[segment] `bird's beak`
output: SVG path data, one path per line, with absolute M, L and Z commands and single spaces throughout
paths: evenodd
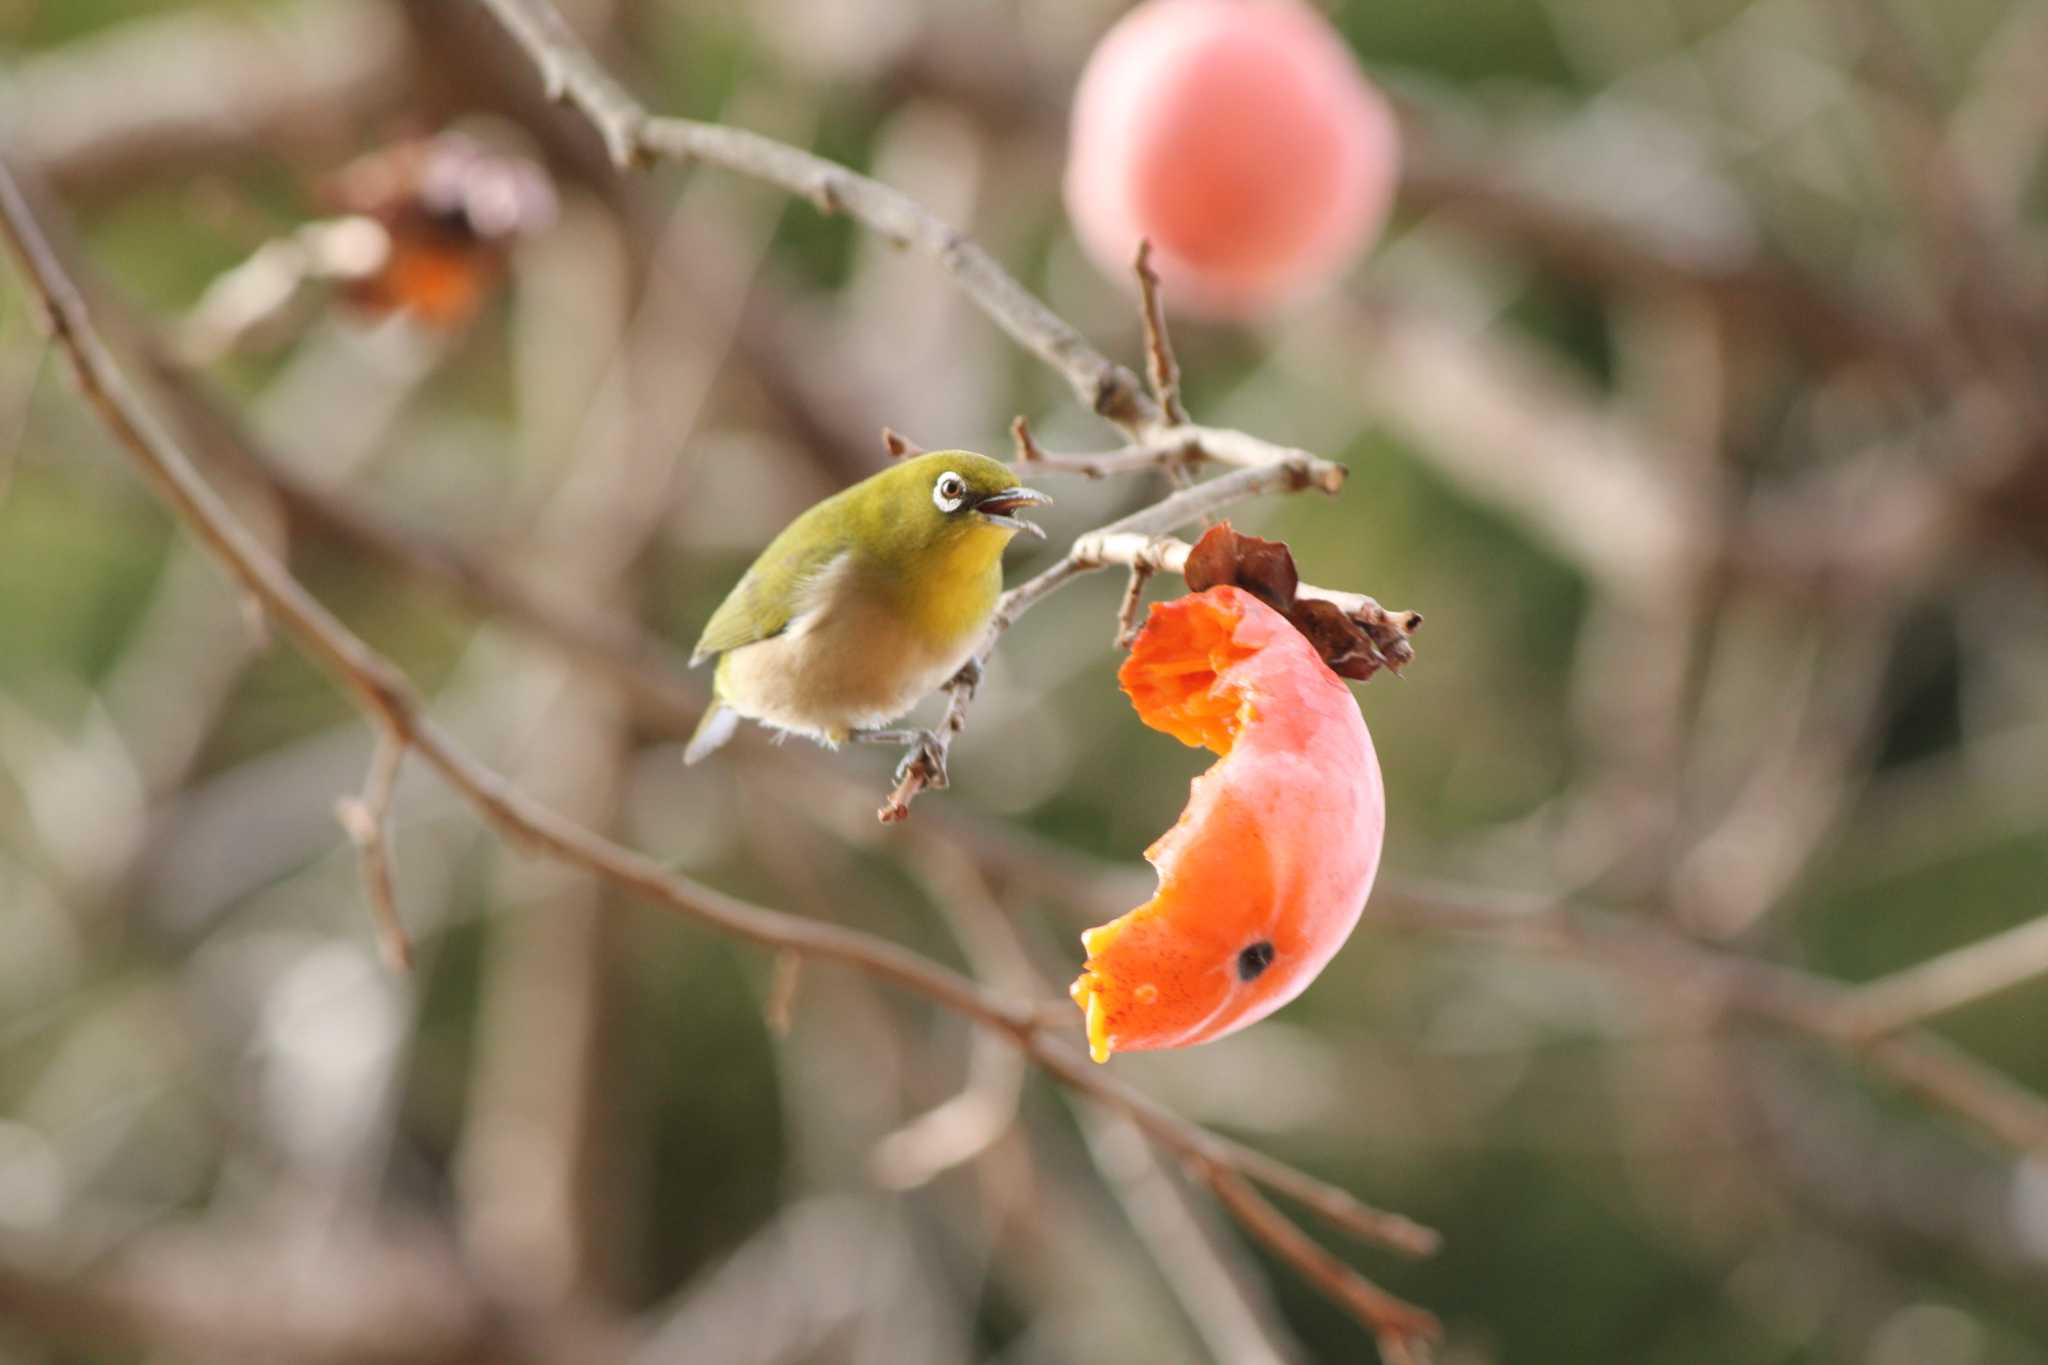
M 1053 500 L 1044 493 L 1026 487 L 1012 487 L 982 498 L 975 506 L 976 513 L 993 524 L 1044 539 L 1046 534 L 1040 527 L 1028 520 L 1010 514 L 1020 507 L 1050 505 Z

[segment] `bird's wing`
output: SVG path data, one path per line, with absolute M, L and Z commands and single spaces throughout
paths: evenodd
M 806 518 L 799 518 L 770 544 L 711 617 L 693 651 L 692 666 L 705 659 L 782 633 L 806 608 L 812 595 L 809 590 L 843 555 L 845 548 L 837 538 L 801 534 Z

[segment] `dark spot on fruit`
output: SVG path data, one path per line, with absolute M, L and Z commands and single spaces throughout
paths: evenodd
M 1237 970 L 1241 980 L 1249 982 L 1261 975 L 1275 958 L 1275 947 L 1270 941 L 1261 940 L 1246 947 L 1239 954 L 1237 960 Z

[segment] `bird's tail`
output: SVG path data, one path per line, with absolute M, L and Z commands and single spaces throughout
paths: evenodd
M 740 714 L 715 699 L 705 711 L 685 749 L 683 757 L 686 765 L 693 765 L 724 745 L 734 734 L 741 718 Z

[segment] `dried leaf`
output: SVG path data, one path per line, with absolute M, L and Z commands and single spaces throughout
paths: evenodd
M 1288 618 L 1338 676 L 1363 681 L 1399 660 L 1392 659 L 1380 648 L 1368 626 L 1325 599 L 1298 599 L 1299 575 L 1287 544 L 1238 533 L 1225 521 L 1209 529 L 1190 552 L 1183 575 L 1190 589 L 1198 592 L 1218 585 L 1238 586 Z
M 1317 599 L 1296 601 L 1286 612 L 1291 623 L 1309 640 L 1324 660 L 1335 668 L 1338 663 L 1359 652 L 1363 631 L 1333 603 Z
M 1291 552 L 1285 544 L 1239 534 L 1238 539 L 1238 584 L 1283 614 L 1294 606 L 1299 580 Z
M 1188 556 L 1183 572 L 1184 580 L 1191 591 L 1198 592 L 1217 586 L 1235 586 L 1237 579 L 1237 542 L 1239 538 L 1227 521 L 1210 528 L 1199 540 Z

